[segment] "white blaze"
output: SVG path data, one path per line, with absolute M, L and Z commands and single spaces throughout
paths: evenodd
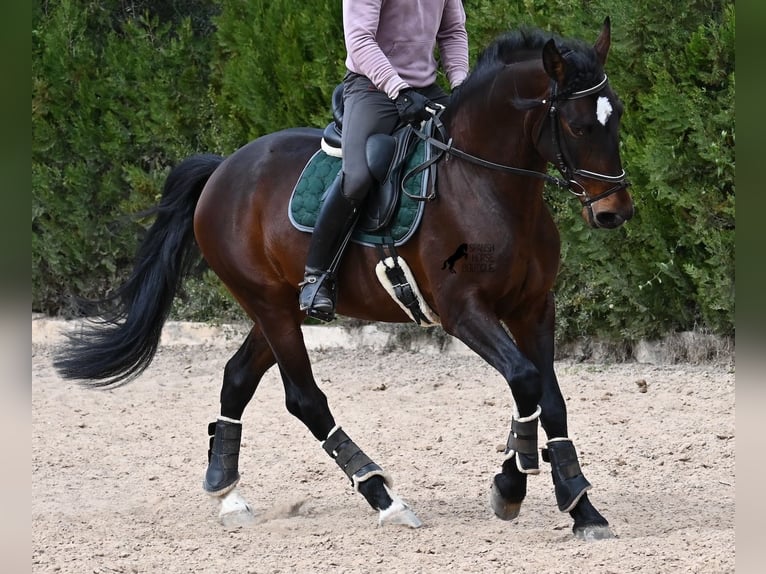
M 613 109 L 609 100 L 607 97 L 602 96 L 597 99 L 597 108 L 596 112 L 598 121 L 605 126 L 613 110 Z

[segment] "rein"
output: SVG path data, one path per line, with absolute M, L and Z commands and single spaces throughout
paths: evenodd
M 629 186 L 629 182 L 625 178 L 625 171 L 615 176 L 573 168 L 567 161 L 561 144 L 560 125 L 556 103 L 586 97 L 602 90 L 607 85 L 607 78 L 605 74 L 603 80 L 593 87 L 563 96 L 558 94 L 557 85 L 554 81 L 551 91 L 551 97 L 538 101 L 538 105 L 549 104 L 548 116 L 551 120 L 554 147 L 556 151 L 556 167 L 565 179 L 558 178 L 547 173 L 496 163 L 476 156 L 454 147 L 452 138 L 447 138 L 447 131 L 440 119 L 443 108 L 433 115 L 431 121 L 442 139 L 437 139 L 416 128 L 412 128 L 415 134 L 426 143 L 440 150 L 433 158 L 404 175 L 402 182 L 402 191 L 413 200 L 420 201 L 433 200 L 436 196 L 435 186 L 427 196 L 417 196 L 410 194 L 403 189 L 405 181 L 442 159 L 446 155 L 452 155 L 482 167 L 511 174 L 538 178 L 559 188 L 568 190 L 580 199 L 585 207 L 589 207 L 593 204 Z M 575 175 L 600 181 L 617 183 L 614 187 L 592 198 L 588 196 L 583 186 L 575 180 Z

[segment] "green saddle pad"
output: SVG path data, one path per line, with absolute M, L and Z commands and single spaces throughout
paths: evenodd
M 302 231 L 311 232 L 315 224 L 325 191 L 341 169 L 342 160 L 319 150 L 311 158 L 304 168 L 294 189 L 289 204 L 288 215 L 293 226 Z M 404 244 L 413 234 L 421 220 L 424 207 L 424 201 L 416 201 L 404 194 L 400 194 L 395 214 L 387 227 L 374 233 L 364 232 L 358 229 L 353 233 L 351 241 L 368 245 L 393 243 L 397 246 Z M 409 194 L 416 196 L 426 195 L 428 180 L 426 170 L 406 180 L 405 189 Z M 405 173 L 411 169 L 423 163 L 426 154 L 424 142 L 419 142 L 403 169 Z M 375 187 L 368 196 L 367 201 L 375 201 Z

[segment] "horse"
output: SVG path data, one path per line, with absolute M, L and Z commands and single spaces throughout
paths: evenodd
M 575 538 L 594 539 L 613 537 L 609 524 L 589 499 L 590 482 L 584 477 L 568 428 L 566 406 L 554 371 L 554 283 L 560 264 L 560 235 L 543 194 L 547 182 L 575 195 L 583 218 L 594 229 L 615 229 L 632 217 L 634 209 L 619 151 L 619 123 L 623 108 L 604 71 L 611 42 L 611 22 L 606 17 L 594 45 L 529 28 L 506 32 L 485 47 L 468 75 L 439 116 L 447 137 L 425 137 L 441 154 L 432 166 L 437 174 L 417 231 L 398 249 L 424 301 L 444 331 L 464 343 L 501 374 L 511 390 L 513 405 L 506 448 L 489 488 L 490 508 L 499 519 L 515 520 L 526 494 L 528 477 L 540 474 L 540 458 L 550 466 L 558 510 L 570 514 Z M 197 264 L 204 263 L 217 275 L 253 323 L 242 345 L 225 365 L 220 396 L 220 415 L 208 426 L 209 448 L 203 490 L 220 501 L 220 518 L 252 516 L 252 508 L 238 491 L 240 442 L 243 414 L 265 373 L 276 364 L 284 386 L 286 409 L 303 423 L 373 509 L 381 525 L 421 526 L 418 516 L 393 487 L 392 477 L 357 445 L 335 419 L 315 379 L 301 328 L 307 316 L 298 309 L 298 296 L 310 235 L 288 222 L 288 202 L 303 167 L 321 146 L 322 129 L 295 127 L 260 136 L 226 157 L 205 152 L 187 157 L 169 172 L 155 212 L 156 218 L 137 247 L 135 266 L 126 281 L 100 301 L 100 316 L 91 318 L 59 351 L 53 363 L 61 376 L 95 388 L 125 384 L 141 374 L 153 360 L 175 293 Z M 368 245 L 351 241 L 338 270 L 338 314 L 366 321 L 404 323 L 412 320 L 382 286 L 373 270 L 379 253 Z M 491 266 L 473 266 L 461 255 L 464 248 L 486 247 Z M 538 422 L 548 437 L 544 447 L 538 445 Z M 548 164 L 558 169 L 560 178 L 547 173 Z M 444 269 L 444 261 L 453 261 L 454 268 Z

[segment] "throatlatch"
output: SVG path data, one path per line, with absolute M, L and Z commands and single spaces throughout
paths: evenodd
M 538 405 L 536 410 L 532 415 L 520 418 L 518 412 L 514 411 L 511 424 L 511 428 L 507 442 L 504 461 L 515 457 L 518 470 L 525 474 L 539 474 L 538 429 L 538 421 L 542 408 Z
M 591 485 L 582 473 L 574 446 L 571 440 L 567 438 L 553 438 L 546 443 L 547 448 L 543 450 L 543 458 L 546 462 L 550 462 L 554 485 L 555 493 L 559 510 L 563 512 L 571 511 L 585 492 L 591 489 Z
M 388 487 L 393 489 L 393 482 L 390 476 L 386 473 L 361 450 L 339 426 L 335 426 L 330 432 L 326 440 L 322 442 L 322 446 L 349 478 L 358 493 L 360 484 L 373 476 L 381 476 Z
M 203 484 L 204 490 L 213 496 L 221 496 L 227 493 L 235 487 L 239 481 L 240 477 L 238 470 L 238 460 L 240 449 L 242 426 L 240 421 L 221 416 L 214 422 L 208 424 L 208 432 L 210 436 L 208 456 L 209 463 Z

